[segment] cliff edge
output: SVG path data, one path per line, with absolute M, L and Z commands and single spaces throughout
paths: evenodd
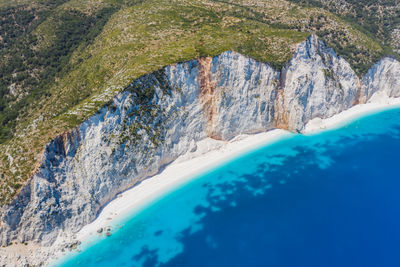
M 35 173 L 10 204 L 2 208 L 0 218 L 0 245 L 7 245 L 13 242 L 31 242 L 43 247 L 50 246 L 60 239 L 72 236 L 84 226 L 95 219 L 100 209 L 120 192 L 155 174 L 164 166 L 187 152 L 196 150 L 196 143 L 208 137 L 220 140 L 229 140 L 240 134 L 257 133 L 279 128 L 301 133 L 308 121 L 316 117 L 328 118 L 359 103 L 367 103 L 377 93 L 392 97 L 400 97 L 400 63 L 392 58 L 384 58 L 371 68 L 364 77 L 359 78 L 347 62 L 313 34 L 304 42 L 299 44 L 293 57 L 280 72 L 270 66 L 232 51 L 225 52 L 215 57 L 206 57 L 168 66 L 156 72 L 143 76 L 132 83 L 96 114 L 75 128 L 55 138 L 45 148 L 42 159 Z M 27 259 L 37 265 L 46 260 L 46 253 Z M 0 256 L 0 262 L 8 262 L 7 256 Z

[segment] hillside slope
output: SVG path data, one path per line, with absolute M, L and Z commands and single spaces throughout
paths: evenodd
M 224 52 L 214 57 L 204 57 L 168 66 L 134 80 L 97 113 L 69 131 L 59 135 L 46 145 L 43 155 L 35 173 L 10 204 L 0 209 L 0 244 L 7 245 L 13 242 L 12 246 L 0 250 L 0 262 L 8 263 L 14 259 L 6 252 L 18 247 L 18 243 L 28 242 L 24 248 L 29 252 L 25 256 L 29 263 L 38 264 L 47 260 L 64 249 L 73 247 L 75 233 L 94 219 L 100 209 L 120 192 L 155 174 L 164 166 L 181 156 L 197 152 L 197 142 L 208 139 L 229 140 L 239 135 L 267 131 L 274 128 L 281 128 L 300 133 L 307 122 L 315 118 L 326 118 L 348 109 L 356 104 L 389 97 L 400 97 L 400 62 L 388 57 L 379 61 L 360 80 L 349 63 L 313 35 L 294 47 L 294 55 L 280 72 L 269 65 L 232 51 Z
M 354 26 L 370 35 L 375 36 L 382 40 L 383 45 L 389 50 L 394 49 L 398 54 L 400 51 L 400 2 L 397 0 L 386 0 L 370 1 L 366 0 L 362 1 L 356 0 L 336 0 L 332 1 L 322 0 L 291 0 L 291 2 L 297 3 L 305 6 L 325 8 L 352 23 Z
M 228 50 L 236 51 L 271 65 L 278 69 L 292 57 L 296 44 L 306 39 L 311 32 L 315 32 L 349 62 L 358 75 L 362 75 L 371 66 L 386 54 L 385 46 L 378 37 L 359 30 L 351 23 L 323 9 L 296 4 L 286 0 L 270 1 L 252 1 L 170 0 L 126 1 L 118 0 L 90 1 L 76 0 L 4 1 L 0 1 L 0 11 L 4 14 L 1 26 L 2 56 L 6 59 L 0 63 L 1 77 L 0 93 L 2 97 L 0 103 L 0 204 L 9 203 L 17 192 L 34 173 L 43 154 L 44 146 L 57 135 L 77 125 L 95 113 L 133 80 L 144 74 L 152 72 L 166 65 L 208 55 L 213 56 Z

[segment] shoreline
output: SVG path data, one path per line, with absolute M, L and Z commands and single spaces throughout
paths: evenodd
M 171 163 L 166 166 L 161 172 L 144 180 L 137 185 L 121 193 L 104 207 L 95 220 L 91 223 L 83 227 L 76 235 L 78 240 L 84 243 L 92 236 L 100 236 L 97 232 L 100 228 L 107 228 L 125 220 L 133 216 L 150 205 L 176 189 L 181 187 L 208 172 L 240 156 L 259 148 L 291 136 L 291 133 L 280 129 L 275 129 L 270 131 L 256 134 L 242 135 L 238 136 L 230 141 L 220 141 L 209 138 L 199 141 L 195 152 L 189 152 L 181 156 Z
M 294 134 L 280 128 L 261 133 L 240 135 L 229 141 L 220 141 L 208 138 L 198 142 L 196 151 L 187 153 L 181 156 L 164 168 L 157 174 L 144 180 L 137 185 L 121 193 L 108 203 L 104 207 L 93 222 L 83 227 L 75 236 L 74 241 L 79 242 L 79 248 L 83 249 L 91 243 L 106 237 L 106 228 L 117 229 L 118 225 L 131 218 L 150 205 L 176 189 L 181 187 L 208 172 L 238 157 L 250 152 L 289 137 Z M 315 118 L 307 123 L 301 134 L 312 135 L 342 127 L 360 118 L 394 108 L 400 107 L 400 98 L 390 98 L 378 95 L 368 103 L 356 105 L 349 109 L 326 119 Z M 54 258 L 46 263 L 51 266 L 65 262 L 76 254 L 77 250 L 63 252 L 55 251 Z M 65 243 L 65 240 L 57 240 L 56 243 Z M 98 229 L 102 229 L 102 233 L 98 233 Z
M 110 234 L 121 226 L 125 220 L 128 220 L 153 203 L 167 195 L 173 191 L 198 178 L 210 171 L 238 157 L 262 147 L 275 143 L 286 138 L 290 137 L 293 133 L 280 129 L 274 129 L 269 131 L 255 134 L 246 134 L 240 135 L 229 141 L 222 141 L 209 138 L 204 139 L 198 142 L 196 151 L 187 153 L 179 157 L 174 161 L 163 168 L 159 173 L 144 180 L 135 186 L 120 193 L 112 200 L 106 204 L 93 222 L 83 227 L 75 236 L 74 241 L 79 243 L 79 249 L 84 249 L 92 244 L 106 237 L 107 229 L 111 229 Z M 48 262 L 48 266 L 56 266 L 66 261 L 80 251 L 78 250 L 71 250 L 60 253 L 56 252 L 57 256 Z M 57 240 L 56 242 L 65 243 L 65 240 Z M 102 229 L 100 234 L 97 230 Z
M 366 116 L 378 113 L 383 111 L 388 110 L 395 108 L 400 107 L 400 98 L 389 98 L 384 96 L 378 95 L 374 95 L 371 99 L 371 101 L 365 104 L 359 104 L 354 106 L 331 117 L 324 119 L 319 118 L 315 118 L 309 121 L 302 132 L 302 134 L 306 135 L 310 135 L 317 134 L 326 130 L 332 130 L 340 128 L 356 120 Z

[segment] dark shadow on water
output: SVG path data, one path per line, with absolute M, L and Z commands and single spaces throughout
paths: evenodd
M 397 136 L 382 135 L 374 135 L 374 140 L 354 142 L 362 138 L 342 138 L 337 142 L 345 146 L 335 146 L 334 142 L 327 147 L 334 163 L 325 169 L 315 168 L 316 152 L 311 148 L 296 146 L 295 150 L 299 152 L 295 157 L 287 157 L 283 165 L 271 172 L 264 163 L 258 166 L 256 175 L 247 174 L 242 177 L 245 181 L 241 181 L 235 184 L 236 191 L 234 195 L 228 195 L 224 201 L 210 196 L 209 201 L 221 209 L 217 213 L 198 205 L 195 211 L 207 213 L 202 220 L 203 229 L 193 234 L 188 231 L 184 231 L 180 240 L 184 245 L 184 251 L 163 266 L 302 266 L 307 267 L 318 266 L 400 266 L 398 251 L 400 240 L 400 198 L 400 177 L 397 166 L 400 154 L 400 143 Z M 255 197 L 248 192 L 248 185 L 255 188 L 264 186 L 259 173 L 273 187 L 266 193 Z M 283 185 L 278 182 L 283 173 L 291 173 L 291 180 Z M 228 205 L 232 200 L 239 204 L 234 207 Z M 233 185 L 220 185 L 222 191 Z

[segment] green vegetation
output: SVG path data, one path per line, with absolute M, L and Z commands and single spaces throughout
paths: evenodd
M 329 78 L 333 79 L 334 78 L 333 71 L 329 69 L 323 69 L 323 71 L 325 78 Z
M 364 30 L 364 26 L 356 26 L 346 18 L 340 17 L 324 9 L 297 4 L 286 0 L 265 0 L 261 1 L 245 0 L 149 0 L 145 1 L 111 0 L 18 0 L 10 1 L 0 0 L 0 37 L 0 53 L 3 59 L 0 64 L 0 203 L 8 202 L 34 171 L 45 144 L 57 135 L 75 126 L 95 113 L 124 88 L 138 94 L 137 107 L 132 114 L 140 117 L 127 130 L 127 136 L 121 136 L 121 142 L 129 140 L 134 145 L 143 130 L 150 136 L 153 147 L 157 147 L 162 139 L 162 125 L 151 115 L 161 111 L 151 105 L 148 100 L 154 93 L 154 88 L 143 88 L 138 84 L 128 85 L 141 76 L 156 71 L 166 65 L 203 56 L 214 56 L 226 50 L 233 50 L 280 68 L 290 59 L 297 43 L 305 40 L 311 32 L 317 33 L 342 56 L 361 74 L 388 50 L 387 42 L 381 42 L 377 34 Z M 154 83 L 164 84 L 161 74 Z M 172 88 L 165 88 L 166 95 Z
M 384 40 L 388 44 L 390 44 L 390 34 L 394 29 L 400 25 L 400 9 L 399 2 L 395 0 L 382 0 L 378 1 L 374 0 L 345 0 L 341 1 L 305 0 L 290 0 L 293 2 L 304 5 L 323 8 L 327 8 L 332 12 L 341 16 L 349 21 L 352 21 L 355 27 L 362 30 L 367 33 Z
M 155 92 L 155 87 L 157 86 L 162 89 L 163 97 L 166 95 L 170 95 L 173 89 L 169 85 L 162 70 L 160 70 L 153 73 L 156 79 L 154 80 L 146 76 L 130 85 L 125 89 L 131 92 L 131 101 L 134 105 L 134 109 L 129 112 L 128 116 L 131 120 L 130 122 L 126 121 L 123 122 L 123 134 L 119 138 L 119 143 L 121 144 L 129 141 L 128 145 L 135 147 L 142 138 L 142 132 L 145 132 L 150 139 L 152 147 L 147 150 L 150 152 L 154 151 L 163 140 L 162 132 L 164 131 L 163 124 L 164 120 L 168 119 L 163 109 L 159 106 L 152 103 Z
M 51 96 L 51 85 L 57 77 L 61 77 L 71 70 L 69 63 L 70 55 L 80 46 L 87 46 L 95 38 L 109 18 L 117 9 L 112 6 L 103 7 L 92 14 L 87 14 L 77 9 L 65 9 L 55 10 L 63 1 L 50 2 L 50 7 L 40 9 L 30 8 L 24 6 L 10 7 L 0 11 L 5 19 L 2 24 L 2 40 L 0 53 L 4 59 L 0 64 L 0 95 L 2 99 L 0 103 L 0 143 L 12 137 L 12 132 L 15 127 L 17 116 L 23 116 L 30 111 L 30 105 L 42 98 L 47 98 Z M 51 21 L 52 36 L 46 39 L 51 39 L 51 44 L 41 47 L 41 40 L 43 36 L 38 36 L 33 29 L 46 19 Z M 9 94 L 11 87 L 13 92 Z M 49 10 L 54 11 L 51 15 Z
M 317 7 L 327 9 L 331 12 L 339 16 L 355 29 L 363 33 L 373 39 L 380 41 L 382 48 L 382 52 L 374 57 L 374 61 L 385 55 L 389 55 L 399 57 L 399 54 L 393 51 L 400 48 L 400 40 L 394 37 L 394 31 L 400 28 L 400 6 L 398 1 L 394 0 L 383 0 L 379 1 L 369 0 L 346 0 L 340 1 L 336 0 L 332 1 L 316 0 L 289 0 L 292 2 L 300 4 L 304 7 Z M 357 44 L 346 45 L 340 37 L 330 40 L 336 48 L 338 53 L 344 56 L 348 61 L 359 62 L 360 58 L 368 56 L 365 52 L 359 50 Z M 369 66 L 368 64 L 361 64 L 358 68 L 362 74 L 366 72 Z M 317 32 L 322 38 L 328 33 L 324 32 Z M 337 35 L 339 33 L 333 33 Z
M 24 99 L 15 105 L 10 105 L 17 99 L 14 95 L 9 93 L 10 89 L 14 90 L 18 82 L 25 87 L 37 82 L 29 73 L 33 73 L 35 65 L 32 61 L 34 57 L 33 52 L 29 45 L 36 40 L 30 33 L 48 14 L 62 2 L 56 1 L 46 6 L 34 6 L 30 7 L 22 6 L 13 6 L 0 9 L 0 30 L 1 35 L 0 44 L 0 54 L 3 60 L 0 63 L 0 133 L 0 143 L 11 136 L 11 132 L 15 125 L 15 121 L 19 114 L 19 110 L 24 107 Z

